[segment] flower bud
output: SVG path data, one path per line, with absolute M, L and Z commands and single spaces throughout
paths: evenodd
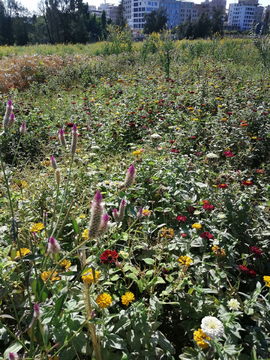
M 24 135 L 26 132 L 26 126 L 24 122 L 23 122 L 20 128 L 20 130 L 19 130 L 22 135 Z
M 9 117 L 9 121 L 7 127 L 9 128 L 13 126 L 16 120 L 14 113 L 11 113 Z
M 60 170 L 58 167 L 55 171 L 55 176 L 56 182 L 59 188 L 61 180 L 61 175 Z
M 9 353 L 9 360 L 16 360 L 18 357 L 17 353 L 11 353 L 13 352 Z
M 98 237 L 104 236 L 107 231 L 109 227 L 109 218 L 108 214 L 104 214 L 102 219 L 99 230 Z
M 11 114 L 13 109 L 12 102 L 9 98 L 6 108 L 6 110 L 3 121 L 3 127 L 6 128 L 8 127 L 9 119 L 9 118 Z
M 120 220 L 118 221 L 122 221 L 125 215 L 126 202 L 123 198 L 120 204 L 119 211 L 119 216 Z
M 126 175 L 124 183 L 124 187 L 127 189 L 131 187 L 135 180 L 135 173 L 136 173 L 134 165 L 132 164 L 129 168 Z
M 71 151 L 72 159 L 74 156 L 76 151 L 78 138 L 78 133 L 76 125 L 75 124 L 73 125 L 72 134 Z
M 112 214 L 114 218 L 117 223 L 121 221 L 120 220 L 119 214 L 116 208 L 114 210 L 113 208 L 113 213 Z
M 54 157 L 52 156 L 50 159 L 50 163 L 53 169 L 55 170 L 59 167 L 58 166 Z
M 43 224 L 45 228 L 47 225 L 47 213 L 48 212 L 44 211 L 43 216 Z
M 103 212 L 102 195 L 99 190 L 98 190 L 94 198 L 93 204 L 92 205 L 91 216 L 89 224 L 88 234 L 89 238 L 94 238 L 98 236 L 99 230 L 101 223 L 101 219 Z
M 137 217 L 138 219 L 142 218 L 143 214 L 142 209 L 142 207 L 140 207 L 138 213 L 137 212 Z
M 50 237 L 48 245 L 48 252 L 52 253 L 53 255 L 57 253 L 60 253 L 61 250 L 59 242 L 54 238 L 52 237 Z
M 62 128 L 59 130 L 59 139 L 60 143 L 63 147 L 67 147 L 66 146 L 65 134 Z
M 41 312 L 39 305 L 36 303 L 34 305 L 34 317 L 37 318 L 40 316 Z

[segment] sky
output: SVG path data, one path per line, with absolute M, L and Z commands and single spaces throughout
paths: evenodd
M 30 11 L 36 11 L 37 9 L 38 0 L 20 0 L 20 1 L 24 7 L 25 6 Z M 98 7 L 100 3 L 104 2 L 101 0 L 89 0 L 83 2 L 88 2 L 89 5 L 94 5 Z M 259 0 L 259 4 L 263 6 L 265 6 L 270 5 L 270 0 Z M 119 0 L 106 0 L 107 3 L 113 4 L 117 5 L 119 2 Z M 229 3 L 236 3 L 239 1 L 235 0 L 227 0 L 227 8 L 229 7 Z M 202 2 L 204 0 L 188 0 L 198 4 Z

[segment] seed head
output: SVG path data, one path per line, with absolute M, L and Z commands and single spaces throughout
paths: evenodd
M 64 130 L 61 128 L 59 131 L 59 138 L 60 144 L 64 147 L 66 147 L 66 143 Z
M 24 122 L 23 122 L 20 128 L 20 130 L 19 130 L 22 135 L 24 135 L 26 132 L 26 126 Z
M 50 237 L 48 245 L 48 252 L 52 253 L 53 255 L 57 253 L 60 253 L 61 249 L 59 242 L 53 237 Z
M 56 170 L 58 167 L 57 163 L 54 157 L 52 156 L 50 159 L 50 163 L 53 169 Z

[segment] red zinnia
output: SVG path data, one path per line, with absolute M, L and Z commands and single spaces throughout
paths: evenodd
M 262 257 L 262 252 L 258 247 L 254 246 L 250 246 L 249 248 L 250 252 L 254 254 L 256 258 L 258 258 Z
M 209 240 L 214 238 L 214 237 L 211 233 L 207 232 L 203 232 L 202 234 L 201 232 L 201 237 L 204 239 L 208 239 Z
M 249 269 L 244 265 L 239 265 L 238 267 L 240 271 L 249 276 L 250 277 L 254 277 L 256 276 L 256 272 L 253 270 Z
M 230 157 L 234 157 L 234 156 L 230 151 L 226 151 L 222 154 L 226 157 L 229 158 Z
M 180 236 L 183 237 L 187 237 L 187 234 L 183 233 L 181 233 Z
M 114 250 L 115 251 L 107 250 L 101 254 L 100 259 L 103 264 L 111 264 L 112 262 L 114 263 L 116 262 L 118 257 L 118 253 Z
M 186 221 L 187 217 L 180 215 L 179 214 L 176 218 L 177 221 L 185 223 L 184 222 Z
M 204 204 L 203 206 L 203 210 L 204 209 L 207 211 L 212 211 L 216 208 L 212 205 L 208 204 Z
M 227 184 L 223 183 L 225 184 L 219 184 L 218 187 L 221 188 L 227 188 L 228 187 Z
M 249 181 L 244 181 L 241 183 L 245 186 L 252 186 L 253 184 L 253 182 Z

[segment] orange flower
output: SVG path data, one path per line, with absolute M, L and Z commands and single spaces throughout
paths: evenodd
M 242 122 L 241 127 L 247 127 L 249 125 L 247 123 L 243 123 Z

